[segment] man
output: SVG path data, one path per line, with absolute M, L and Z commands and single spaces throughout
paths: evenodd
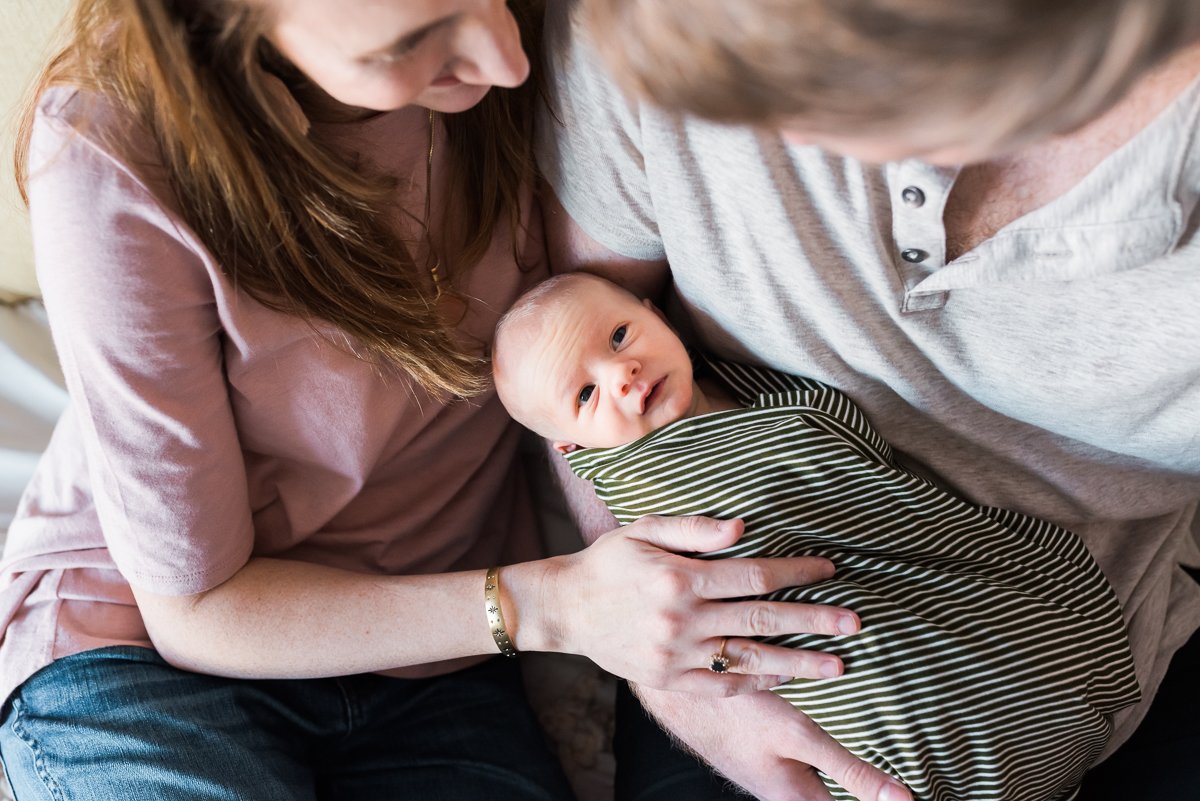
M 1115 719 L 1116 732 L 1081 799 L 1200 797 L 1199 726 L 1183 710 L 1199 708 L 1200 584 L 1183 568 L 1200 566 L 1196 520 L 1200 489 L 1200 147 L 1200 6 L 1189 0 L 881 1 L 789 0 L 587 0 L 553 6 L 547 30 L 555 119 L 543 126 L 541 165 L 565 212 L 547 214 L 558 270 L 588 267 L 649 293 L 661 285 L 668 263 L 680 306 L 701 345 L 723 357 L 757 362 L 834 385 L 855 400 L 910 464 L 978 503 L 1014 508 L 1077 531 L 1100 563 L 1123 605 L 1144 701 Z M 719 771 L 767 801 L 824 797 L 809 764 L 828 773 L 865 801 L 896 791 L 879 772 L 853 760 L 765 693 L 703 704 L 685 696 L 642 691 L 644 705 Z M 608 57 L 615 79 L 608 76 L 595 50 Z

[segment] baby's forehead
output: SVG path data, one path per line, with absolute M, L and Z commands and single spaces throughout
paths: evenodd
M 624 301 L 623 290 L 597 277 L 582 273 L 575 273 L 554 278 L 534 289 L 516 304 L 505 320 L 502 348 L 505 361 L 526 362 L 532 359 L 540 363 L 548 361 L 547 356 L 568 356 L 585 345 L 576 335 L 559 336 L 564 329 L 585 329 L 589 323 L 610 316 Z
M 594 318 L 599 308 L 599 303 L 602 293 L 587 285 L 565 285 L 554 289 L 539 298 L 522 320 L 525 334 L 547 339 L 557 328 Z

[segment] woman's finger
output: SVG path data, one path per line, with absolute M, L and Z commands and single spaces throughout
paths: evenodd
M 791 602 L 752 600 L 706 604 L 703 609 L 703 618 L 696 621 L 698 625 L 727 636 L 760 637 L 793 634 L 849 635 L 858 633 L 861 628 L 860 620 L 854 612 L 841 607 Z
M 695 593 L 701 597 L 711 599 L 738 598 L 763 595 L 782 589 L 816 583 L 833 577 L 836 569 L 831 561 L 822 557 L 810 556 L 806 557 L 741 558 L 715 560 L 697 560 Z
M 819 679 L 836 678 L 844 673 L 844 664 L 836 655 L 772 645 L 741 638 L 728 638 L 719 653 L 728 661 L 726 669 L 729 673 L 750 675 L 782 680 L 768 684 L 768 688 L 794 678 Z
M 722 549 L 734 544 L 744 532 L 744 523 L 740 520 L 717 520 L 712 518 L 693 516 L 670 517 L 646 516 L 621 529 L 623 535 L 646 542 L 664 550 L 676 553 L 698 553 Z
M 796 677 L 813 679 L 834 678 L 843 673 L 843 664 L 837 656 L 767 645 L 751 640 L 736 638 L 723 638 L 714 642 L 708 654 L 696 653 L 695 662 L 700 667 L 686 673 L 678 689 L 699 694 L 726 697 L 743 693 L 771 689 Z

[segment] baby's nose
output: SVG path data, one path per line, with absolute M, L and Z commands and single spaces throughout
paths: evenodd
M 640 364 L 634 360 L 626 360 L 617 365 L 617 373 L 619 390 L 619 394 L 623 396 L 627 395 L 632 389 L 635 381 L 640 372 Z

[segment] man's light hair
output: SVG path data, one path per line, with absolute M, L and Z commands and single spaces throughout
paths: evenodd
M 582 0 L 596 41 L 624 87 L 666 108 L 720 121 L 763 125 L 828 136 L 883 138 L 909 132 L 956 137 L 955 141 L 1001 150 L 1079 127 L 1107 110 L 1148 70 L 1200 37 L 1200 3 L 1195 0 Z

